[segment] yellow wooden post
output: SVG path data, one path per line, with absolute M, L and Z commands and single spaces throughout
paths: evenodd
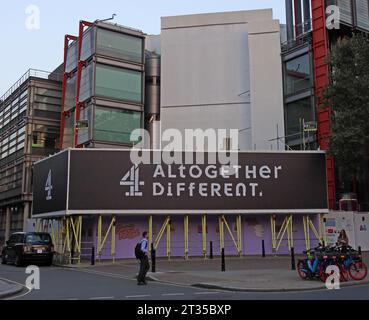
M 82 262 L 81 261 L 82 249 L 82 228 L 83 218 L 81 215 L 79 218 L 79 258 L 78 263 Z
M 207 257 L 207 217 L 206 215 L 202 215 L 202 238 L 203 254 L 205 260 Z
M 166 229 L 167 229 L 167 226 L 170 221 L 170 217 L 167 217 L 164 222 L 164 223 L 161 228 L 154 242 L 153 241 L 154 247 L 155 251 L 156 250 L 164 234 Z
M 189 217 L 190 216 L 186 215 L 184 217 L 184 237 L 185 255 L 185 259 L 188 260 L 189 256 Z
M 293 227 L 293 216 L 291 213 L 290 218 L 290 239 L 291 247 L 294 247 L 294 242 Z
M 220 250 L 224 249 L 225 247 L 224 230 L 224 215 L 223 215 L 219 217 L 219 224 L 220 240 Z
M 149 217 L 149 250 L 151 254 L 151 249 L 153 242 L 153 217 L 151 214 Z
M 116 253 L 116 218 L 117 217 L 113 216 L 112 221 L 112 228 L 111 245 L 111 254 L 113 262 L 114 263 L 115 263 Z
M 98 218 L 98 227 L 97 242 L 97 246 L 98 260 L 101 261 L 102 247 L 101 249 L 102 237 L 102 215 L 99 215 Z
M 275 255 L 276 252 L 276 247 L 277 245 L 276 240 L 276 218 L 273 214 L 271 217 L 271 225 L 272 241 L 272 250 Z
M 242 238 L 242 217 L 243 216 L 239 215 L 237 217 L 237 225 L 236 223 L 237 229 L 238 247 L 239 256 L 242 257 L 243 253 Z
M 171 257 L 171 224 L 170 217 L 168 217 L 169 219 L 169 223 L 167 225 L 167 255 L 169 261 Z

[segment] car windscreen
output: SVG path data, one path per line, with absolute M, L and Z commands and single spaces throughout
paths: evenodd
M 51 244 L 51 239 L 50 235 L 46 234 L 30 234 L 26 236 L 26 243 L 31 244 Z

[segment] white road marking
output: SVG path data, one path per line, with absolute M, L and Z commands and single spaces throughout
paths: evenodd
M 7 279 L 0 279 L 2 280 L 9 281 L 7 282 L 13 283 L 19 285 L 23 287 L 28 291 L 24 293 L 19 295 L 14 296 L 7 298 L 3 299 L 6 300 L 14 300 L 25 296 L 32 292 L 32 290 L 31 290 L 25 286 L 25 285 L 15 281 Z
M 194 295 L 205 295 L 216 294 L 220 294 L 220 292 L 196 292 L 198 293 L 194 293 Z
M 103 300 L 114 299 L 114 297 L 91 297 L 93 298 L 89 298 L 89 300 Z
M 172 293 L 168 294 L 162 294 L 162 296 L 183 296 L 186 294 L 182 293 Z
M 126 298 L 139 298 L 150 297 L 150 295 L 135 295 L 131 296 L 126 296 Z

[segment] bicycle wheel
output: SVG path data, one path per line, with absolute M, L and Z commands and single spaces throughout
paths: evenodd
M 324 283 L 326 283 L 328 276 L 328 274 L 323 270 L 322 269 L 319 273 L 319 279 Z
M 343 265 L 339 264 L 337 266 L 339 267 L 340 273 L 340 280 L 341 282 L 345 282 L 349 281 L 349 273 L 347 269 Z
M 365 263 L 361 261 L 358 261 L 351 263 L 349 267 L 349 273 L 352 279 L 356 281 L 360 281 L 366 278 L 368 271 L 367 267 Z
M 305 265 L 303 261 L 299 261 L 297 265 L 297 270 L 300 277 L 304 280 L 306 280 L 308 276 L 307 277 L 307 273 L 303 270 L 305 269 Z

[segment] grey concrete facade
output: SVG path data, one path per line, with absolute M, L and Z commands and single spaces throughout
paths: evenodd
M 284 150 L 284 143 L 277 142 L 277 136 L 282 137 L 284 132 L 282 70 L 280 44 L 281 39 L 279 22 L 273 19 L 272 10 L 255 10 L 234 12 L 216 13 L 162 18 L 161 49 L 161 129 L 162 133 L 167 129 L 175 128 L 183 132 L 187 129 L 239 129 L 239 145 L 230 144 L 232 149 L 249 150 Z

